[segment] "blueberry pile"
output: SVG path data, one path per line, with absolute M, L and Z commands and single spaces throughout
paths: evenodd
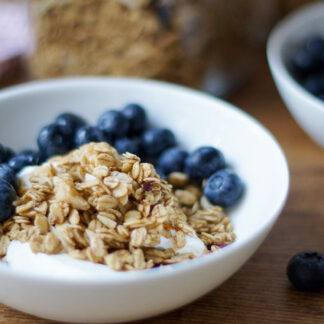
M 0 146 L 0 222 L 4 221 L 12 215 L 13 211 L 12 203 L 15 199 L 17 186 L 17 173 L 26 166 L 40 164 L 52 156 L 65 154 L 71 150 L 90 142 L 100 142 L 104 141 L 116 147 L 120 154 L 128 152 L 141 156 L 142 161 L 153 163 L 157 171 L 162 178 L 166 178 L 171 172 L 185 172 L 191 181 L 201 185 L 205 179 L 204 194 L 212 204 L 227 207 L 234 205 L 243 193 L 243 184 L 239 177 L 231 170 L 227 168 L 225 159 L 221 151 L 209 146 L 200 147 L 190 153 L 178 146 L 173 132 L 165 128 L 148 129 L 146 111 L 140 105 L 132 103 L 120 110 L 112 110 L 106 111 L 100 115 L 96 126 L 88 125 L 86 121 L 79 116 L 69 113 L 64 113 L 58 116 L 54 122 L 43 127 L 39 132 L 37 138 L 38 150 L 26 149 L 17 154 L 8 148 Z
M 308 251 L 297 254 L 293 257 L 288 264 L 287 269 L 287 273 L 288 277 L 292 283 L 297 289 L 305 291 L 319 291 L 324 289 L 324 255 L 320 253 L 313 251 Z
M 294 52 L 291 57 L 290 65 L 291 71 L 294 76 L 299 83 L 308 91 L 319 98 L 324 101 L 324 38 L 319 35 L 312 35 L 297 48 Z

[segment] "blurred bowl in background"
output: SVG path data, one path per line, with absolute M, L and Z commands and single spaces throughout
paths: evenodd
M 267 52 L 268 62 L 276 85 L 280 94 L 291 114 L 306 133 L 319 145 L 324 148 L 324 103 L 319 99 L 303 88 L 294 77 L 289 70 L 289 61 L 294 50 L 309 36 L 315 34 L 324 35 L 324 2 L 318 3 L 306 6 L 290 15 L 277 25 L 270 34 L 267 45 Z

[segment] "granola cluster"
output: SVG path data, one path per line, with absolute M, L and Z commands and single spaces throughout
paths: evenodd
M 170 184 L 159 177 L 150 163 L 142 163 L 137 156 L 127 153 L 120 156 L 113 147 L 106 143 L 89 143 L 66 155 L 52 158 L 44 165 L 35 168 L 30 177 L 31 187 L 20 186 L 14 216 L 0 226 L 0 257 L 5 257 L 7 248 L 11 240 L 29 242 L 33 252 L 42 252 L 48 254 L 66 253 L 74 258 L 108 265 L 111 269 L 118 270 L 147 269 L 158 265 L 175 263 L 193 258 L 193 253 L 176 253 L 186 245 L 186 236 L 198 236 L 206 245 L 206 254 L 230 243 L 235 239 L 231 222 L 220 207 L 206 205 L 200 188 L 189 183 L 186 175 L 179 173 L 170 174 L 169 179 Z M 161 242 L 161 236 L 173 239 L 173 248 L 165 249 L 154 248 Z

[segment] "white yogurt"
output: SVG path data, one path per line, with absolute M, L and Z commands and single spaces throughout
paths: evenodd
M 33 253 L 30 247 L 29 243 L 23 243 L 16 241 L 12 241 L 9 246 L 6 257 L 9 266 L 14 269 L 39 275 L 43 275 L 55 277 L 63 277 L 76 278 L 94 275 L 110 276 L 116 276 L 119 272 L 115 271 L 104 265 L 93 263 L 89 261 L 77 260 L 65 254 L 49 255 L 42 253 Z M 185 237 L 186 243 L 183 248 L 176 250 L 176 254 L 185 253 L 192 253 L 196 256 L 202 256 L 205 250 L 205 246 L 201 240 L 195 235 L 193 237 L 186 235 Z M 18 175 L 19 178 L 27 188 L 31 186 L 29 178 L 35 167 L 36 166 L 28 166 L 21 170 Z M 160 238 L 160 243 L 154 248 L 159 249 L 164 249 L 173 248 L 173 242 L 172 238 L 166 238 L 162 235 Z M 95 180 L 94 176 L 87 174 L 86 177 L 86 181 Z M 173 236 L 176 231 L 171 231 Z

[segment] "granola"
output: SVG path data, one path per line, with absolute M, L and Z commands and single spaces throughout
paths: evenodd
M 220 206 L 203 207 L 204 203 L 201 189 L 189 183 L 184 174 L 170 174 L 169 179 L 171 184 L 160 178 L 151 164 L 141 162 L 140 158 L 130 153 L 119 155 L 113 147 L 106 143 L 89 143 L 66 155 L 52 158 L 46 164 L 36 167 L 30 177 L 30 188 L 20 184 L 15 205 L 15 214 L 0 226 L 0 257 L 4 257 L 10 241 L 29 242 L 33 252 L 52 254 L 65 253 L 74 258 L 107 265 L 114 270 L 148 269 L 156 266 L 184 261 L 195 257 L 194 253 L 185 251 L 186 238 L 198 236 L 205 246 L 205 253 L 212 252 L 234 241 L 235 236 L 231 222 Z M 172 248 L 160 249 L 161 238 L 173 241 Z

